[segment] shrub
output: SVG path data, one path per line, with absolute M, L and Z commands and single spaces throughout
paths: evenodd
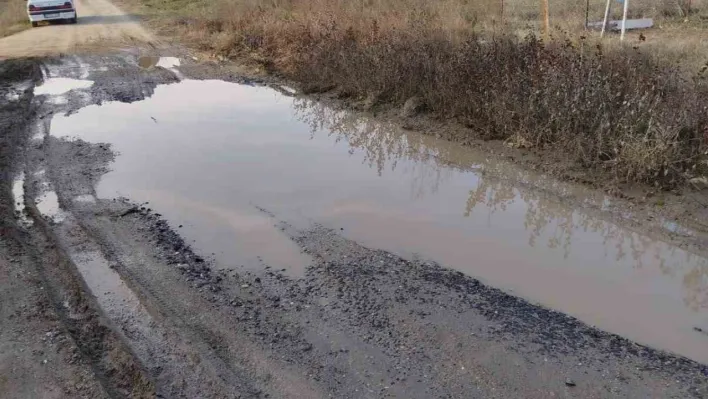
M 360 96 L 367 93 L 378 93 L 382 100 L 399 104 L 411 97 L 421 97 L 431 114 L 441 118 L 455 118 L 488 139 L 515 140 L 531 146 L 562 151 L 584 167 L 606 169 L 620 181 L 640 181 L 670 187 L 694 174 L 706 150 L 708 130 L 708 89 L 700 80 L 687 80 L 682 71 L 670 64 L 663 64 L 633 49 L 621 47 L 605 52 L 600 45 L 591 49 L 583 41 L 578 45 L 568 40 L 545 43 L 532 35 L 520 40 L 511 36 L 499 36 L 486 40 L 473 34 L 460 41 L 449 41 L 442 32 L 430 31 L 413 35 L 408 32 L 391 32 L 374 40 L 359 40 L 349 32 L 339 32 L 335 28 L 304 47 L 290 67 L 292 78 L 312 85 L 339 86 L 344 93 Z

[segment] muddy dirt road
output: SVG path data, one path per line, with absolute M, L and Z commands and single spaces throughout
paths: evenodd
M 700 251 L 675 247 L 675 241 L 694 242 L 692 231 L 673 222 L 656 220 L 675 240 L 651 236 L 621 220 L 632 211 L 602 194 L 548 179 L 465 148 L 302 96 L 287 86 L 239 77 L 222 65 L 195 62 L 189 57 L 138 57 L 131 51 L 106 55 L 76 55 L 30 60 L 0 61 L 0 318 L 0 397 L 163 398 L 703 398 L 708 396 L 708 262 Z
M 137 22 L 135 17 L 127 14 L 107 0 L 75 0 L 77 11 L 79 16 L 78 23 L 74 25 L 57 23 L 46 26 L 41 26 L 4 38 L 0 38 L 0 58 L 10 58 L 40 56 L 48 56 L 71 53 L 82 48 L 98 45 L 102 47 L 154 42 L 155 38 Z

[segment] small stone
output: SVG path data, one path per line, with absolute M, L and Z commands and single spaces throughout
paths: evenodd
M 572 379 L 568 378 L 566 378 L 565 383 L 565 385 L 571 387 L 576 386 L 576 384 Z

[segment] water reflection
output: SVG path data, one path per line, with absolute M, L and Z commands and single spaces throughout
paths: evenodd
M 430 146 L 430 137 L 422 135 L 408 135 L 390 123 L 375 121 L 365 117 L 336 109 L 315 101 L 304 99 L 295 99 L 293 105 L 294 112 L 298 119 L 309 126 L 313 135 L 322 132 L 329 134 L 338 142 L 345 141 L 350 148 L 350 155 L 359 150 L 363 156 L 363 162 L 376 170 L 380 177 L 386 170 L 395 170 L 399 165 L 399 160 L 415 161 L 406 163 L 402 167 L 408 175 L 414 176 L 411 192 L 415 199 L 429 193 L 436 193 L 441 183 L 450 178 L 457 166 L 446 161 L 451 158 L 450 147 Z
M 605 257 L 617 263 L 629 260 L 635 269 L 642 269 L 648 264 L 658 267 L 662 274 L 671 278 L 682 278 L 685 305 L 694 311 L 708 309 L 708 259 L 655 240 L 566 205 L 570 200 L 594 204 L 606 204 L 608 200 L 602 195 L 502 163 L 495 163 L 458 146 L 433 137 L 403 130 L 390 123 L 375 122 L 367 116 L 341 111 L 314 101 L 299 98 L 292 104 L 297 118 L 310 126 L 312 134 L 330 134 L 338 142 L 344 141 L 350 146 L 350 154 L 360 151 L 365 163 L 376 170 L 379 175 L 400 167 L 408 168 L 405 173 L 416 177 L 412 180 L 412 195 L 417 198 L 437 193 L 441 185 L 456 172 L 475 172 L 477 178 L 472 185 L 460 216 L 469 217 L 474 213 L 486 213 L 489 220 L 497 213 L 505 213 L 512 205 L 522 203 L 525 207 L 524 228 L 528 233 L 528 246 L 544 245 L 548 248 L 562 251 L 564 259 L 570 258 L 577 234 L 580 246 L 589 233 L 601 236 Z
M 692 309 L 696 310 L 708 307 L 708 269 L 703 263 L 702 267 L 697 267 L 688 272 L 683 278 L 684 286 L 686 287 L 687 295 L 685 301 Z

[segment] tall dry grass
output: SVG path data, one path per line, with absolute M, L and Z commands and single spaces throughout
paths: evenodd
M 6 36 L 20 31 L 30 26 L 27 20 L 26 5 L 26 0 L 0 0 L 0 37 Z
M 337 89 L 340 95 L 355 98 L 369 97 L 386 107 L 399 106 L 414 97 L 431 117 L 455 120 L 471 128 L 479 138 L 504 140 L 514 145 L 549 150 L 583 167 L 602 172 L 617 182 L 642 182 L 668 188 L 708 173 L 705 154 L 708 149 L 708 86 L 705 77 L 708 66 L 708 53 L 686 49 L 696 57 L 705 56 L 703 69 L 682 63 L 660 51 L 645 51 L 645 44 L 633 39 L 627 44 L 600 42 L 582 30 L 582 22 L 570 33 L 559 27 L 550 40 L 540 40 L 532 23 L 538 11 L 535 1 L 507 0 L 504 20 L 493 17 L 500 14 L 499 2 L 462 0 L 250 0 L 221 0 L 213 2 L 192 2 L 189 13 L 175 6 L 178 24 L 193 42 L 221 55 L 259 60 L 265 67 L 315 90 Z M 584 2 L 566 2 L 550 11 L 564 14 L 569 25 L 581 9 L 579 21 L 584 21 Z M 669 20 L 669 12 L 662 11 L 666 1 L 637 0 L 632 4 L 645 6 L 645 13 Z M 170 5 L 170 0 L 143 0 L 154 4 Z M 523 29 L 518 21 L 526 21 L 529 26 Z
M 374 21 L 380 30 L 415 30 L 419 28 L 436 29 L 452 37 L 474 33 L 482 35 L 513 34 L 521 37 L 541 31 L 540 0 L 278 0 L 141 0 L 143 4 L 161 13 L 167 11 L 176 16 L 194 42 L 225 52 L 229 51 L 234 38 L 242 33 L 239 29 L 247 18 L 257 18 L 257 22 L 264 25 L 263 31 L 277 32 L 285 25 L 298 24 L 302 25 L 333 24 L 349 27 L 356 31 L 368 30 Z M 644 33 L 646 41 L 643 45 L 649 51 L 689 59 L 684 63 L 696 69 L 700 68 L 708 51 L 708 0 L 632 0 L 629 17 L 654 17 L 658 28 Z M 556 36 L 585 35 L 586 0 L 550 0 L 551 33 Z M 603 19 L 605 0 L 590 0 L 588 18 L 591 22 Z M 612 18 L 621 18 L 622 5 L 613 0 Z M 630 33 L 629 41 L 637 41 L 639 33 Z M 597 36 L 597 32 L 591 32 L 589 36 Z

